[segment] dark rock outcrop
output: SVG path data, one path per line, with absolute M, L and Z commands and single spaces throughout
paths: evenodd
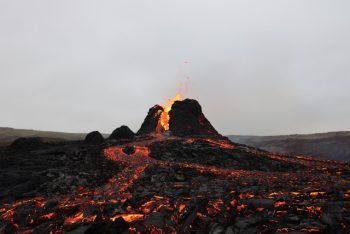
M 173 105 L 171 111 L 169 112 L 170 120 L 169 124 L 172 135 L 178 136 L 195 135 L 219 135 L 218 133 L 211 124 L 206 118 L 202 112 L 202 109 L 198 101 L 191 99 L 186 99 L 182 101 L 176 101 Z
M 160 118 L 163 111 L 163 109 L 161 106 L 157 105 L 153 106 L 155 107 L 150 108 L 150 109 L 140 129 L 137 133 L 139 135 L 146 135 L 151 133 L 156 132 L 157 126 Z
M 27 138 L 22 137 L 17 139 L 10 145 L 10 150 L 21 151 L 35 150 L 45 145 L 45 144 L 42 139 L 43 138 L 37 137 L 35 137 Z
M 124 139 L 133 139 L 135 136 L 134 132 L 128 127 L 124 125 L 114 130 L 110 136 L 109 139 L 113 139 L 117 140 Z
M 114 221 L 98 220 L 93 223 L 84 233 L 85 234 L 89 234 L 108 233 L 130 233 L 126 231 L 128 230 L 130 226 L 129 225 L 122 217 L 118 218 Z
M 102 135 L 99 131 L 93 131 L 86 135 L 84 142 L 84 143 L 89 144 L 100 144 L 104 142 L 105 140 Z

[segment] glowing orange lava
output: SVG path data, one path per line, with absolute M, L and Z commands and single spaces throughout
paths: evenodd
M 82 220 L 84 216 L 85 215 L 81 212 L 79 212 L 79 213 L 71 217 L 66 218 L 64 222 L 65 225 L 73 224 L 78 222 Z
M 116 219 L 121 217 L 127 222 L 131 222 L 145 218 L 143 214 L 117 214 L 119 215 L 115 215 L 115 216 L 110 218 L 111 221 L 115 221 Z
M 157 132 L 159 133 L 163 131 L 168 131 L 169 129 L 169 122 L 170 118 L 169 113 L 175 101 L 179 101 L 183 99 L 183 97 L 181 94 L 177 94 L 173 99 L 167 101 L 162 107 L 163 107 L 163 111 L 161 114 L 158 124 L 157 128 Z

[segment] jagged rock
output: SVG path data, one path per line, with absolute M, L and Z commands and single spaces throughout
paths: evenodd
M 115 221 L 111 223 L 110 221 L 102 220 L 98 220 L 93 223 L 92 224 L 84 233 L 87 234 L 97 234 L 116 233 L 125 233 L 129 228 L 129 224 L 121 217 L 120 217 L 115 220 Z
M 171 133 L 176 136 L 197 135 L 219 135 L 218 133 L 211 124 L 206 118 L 202 112 L 202 109 L 198 101 L 191 99 L 186 99 L 182 101 L 176 101 L 173 105 L 171 111 L 169 112 L 170 118 L 169 124 Z
M 155 226 L 160 228 L 164 228 L 166 224 L 166 220 L 167 218 L 165 214 L 160 212 L 154 212 L 149 215 L 145 221 L 145 224 Z
M 328 214 L 323 214 L 321 218 L 321 221 L 325 224 L 331 226 L 331 227 L 335 225 L 334 224 L 332 217 Z
M 100 144 L 104 142 L 104 139 L 101 133 L 97 131 L 93 131 L 86 135 L 84 142 L 87 144 Z
M 130 139 L 134 138 L 135 135 L 130 128 L 124 125 L 114 130 L 110 136 L 109 139 L 113 139 L 117 140 L 124 139 Z
M 163 108 L 161 106 L 157 105 L 153 106 L 155 107 L 150 108 L 148 113 L 140 129 L 137 133 L 139 135 L 146 135 L 151 133 L 156 132 L 156 131 L 161 114 L 163 112 Z
M 98 220 L 100 221 L 96 221 L 83 233 L 86 234 L 99 234 L 106 233 L 107 225 L 108 227 L 108 222 L 106 221 L 102 221 Z
M 210 234 L 224 234 L 225 232 L 226 227 L 225 229 L 225 227 L 217 223 L 214 223 L 210 225 L 211 227 L 209 233 Z
M 111 225 L 110 228 L 110 232 L 113 233 L 122 233 L 128 230 L 129 228 L 129 224 L 121 217 L 117 218 Z
M 300 218 L 297 216 L 288 216 L 290 217 L 286 217 L 286 219 L 287 221 L 292 223 L 296 223 L 300 221 Z
M 270 199 L 250 199 L 249 201 L 248 199 L 248 204 L 254 208 L 272 208 L 274 203 L 274 200 Z

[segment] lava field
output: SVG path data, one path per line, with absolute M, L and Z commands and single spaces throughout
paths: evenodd
M 173 134 L 148 132 L 154 129 L 159 129 L 157 122 L 161 117 L 158 107 L 151 109 L 138 135 L 129 134 L 126 127 L 116 130 L 113 135 L 114 139 L 102 140 L 96 132 L 86 142 L 69 142 L 40 145 L 30 149 L 24 149 L 18 146 L 2 148 L 0 152 L 1 171 L 0 218 L 0 233 L 87 233 L 211 233 L 215 234 L 254 233 L 350 233 L 350 163 L 319 160 L 311 157 L 275 154 L 247 146 L 236 144 L 219 135 L 202 114 L 201 109 L 189 107 L 191 114 L 187 114 L 188 105 L 184 108 L 179 107 L 181 102 L 175 103 L 170 113 L 169 128 Z M 172 116 L 172 114 L 178 107 L 181 111 Z M 180 119 L 193 115 L 193 119 Z

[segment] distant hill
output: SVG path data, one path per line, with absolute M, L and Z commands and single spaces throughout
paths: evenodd
M 269 136 L 252 136 L 232 135 L 228 136 L 232 141 L 243 144 L 260 148 L 268 151 L 287 154 L 302 155 L 308 155 L 317 157 L 322 159 L 350 161 L 350 132 L 331 132 L 327 133 L 309 134 L 301 135 L 297 134 L 293 135 Z
M 0 127 L 0 145 L 7 145 L 14 141 L 16 139 L 20 137 L 41 137 L 46 139 L 65 140 L 79 140 L 84 139 L 84 138 L 86 134 L 84 133 L 65 133 L 61 132 L 41 131 L 34 130 L 18 129 L 4 127 Z

